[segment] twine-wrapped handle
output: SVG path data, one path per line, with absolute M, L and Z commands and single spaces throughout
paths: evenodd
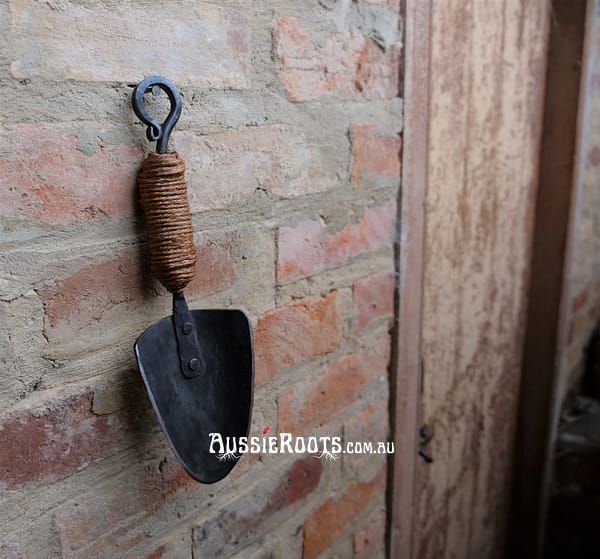
M 136 86 L 132 99 L 132 106 L 137 116 L 148 126 L 147 133 L 148 140 L 157 141 L 157 153 L 150 153 L 143 163 L 138 175 L 138 185 L 144 216 L 153 272 L 162 283 L 171 293 L 180 293 L 195 275 L 196 255 L 185 174 L 185 163 L 175 151 L 168 152 L 168 144 L 169 136 L 181 113 L 181 98 L 176 86 L 168 79 L 158 76 L 152 76 L 142 81 Z M 150 91 L 157 95 L 161 89 L 168 94 L 171 104 L 171 110 L 164 123 L 160 125 L 146 110 L 143 103 L 143 94 Z

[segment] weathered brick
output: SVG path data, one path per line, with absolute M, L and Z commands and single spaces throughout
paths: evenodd
M 344 425 L 344 442 L 372 442 L 375 449 L 379 442 L 388 442 L 390 433 L 389 406 L 388 401 L 387 386 L 381 386 L 381 399 L 369 405 L 358 413 L 348 418 Z M 387 459 L 388 455 L 383 454 L 343 454 L 342 459 L 342 472 L 345 478 L 360 481 L 364 481 L 372 478 Z
M 388 403 L 387 398 L 375 402 L 364 409 L 348 420 L 344 428 L 345 440 L 350 441 L 387 441 L 389 434 L 389 414 Z
M 31 290 L 8 302 L 0 301 L 0 399 L 5 411 L 10 402 L 16 403 L 28 393 L 42 387 L 44 382 L 43 376 L 48 370 L 48 362 L 42 357 L 48 341 L 43 336 L 44 314 L 42 304 L 35 291 Z M 4 268 L 0 261 L 0 269 Z
M 15 536 L 10 536 L 0 542 L 0 556 L 3 559 L 27 559 L 22 547 L 20 540 Z
M 45 334 L 49 341 L 72 344 L 82 331 L 88 338 L 92 336 L 99 344 L 108 344 L 120 339 L 131 320 L 141 321 L 146 313 L 151 313 L 153 309 L 161 308 L 160 314 L 167 314 L 170 305 L 166 292 L 153 277 L 145 259 L 133 249 L 127 249 L 115 255 L 113 259 L 85 266 L 69 277 L 49 282 L 39 289 L 47 319 Z M 198 267 L 201 271 L 189 287 L 187 294 L 208 295 L 231 286 L 234 276 L 233 263 L 222 246 L 209 244 L 200 248 Z M 165 296 L 157 298 L 157 289 Z M 88 347 L 96 347 L 89 340 Z
M 91 320 L 99 320 L 103 312 L 117 305 L 150 297 L 156 285 L 147 283 L 151 278 L 151 272 L 147 261 L 134 249 L 125 249 L 106 260 L 83 266 L 71 276 L 61 280 L 50 281 L 39 290 L 50 328 L 56 328 L 60 323 L 82 325 Z
M 349 214 L 348 224 L 339 231 L 330 234 L 323 220 L 306 220 L 294 226 L 285 226 L 280 228 L 278 238 L 278 252 L 277 275 L 278 281 L 282 282 L 312 275 L 324 270 L 346 262 L 353 257 L 391 245 L 394 239 L 396 210 L 395 201 L 391 200 L 384 205 L 366 209 L 358 223 L 351 222 Z
M 297 365 L 308 358 L 323 355 L 337 347 L 341 337 L 340 320 L 337 299 L 337 292 L 333 292 L 322 298 L 309 298 L 292 302 L 284 306 L 265 313 L 259 320 L 255 330 L 256 375 L 255 381 L 258 386 L 273 378 L 279 370 Z
M 266 506 L 264 512 L 271 514 L 302 500 L 318 487 L 322 470 L 322 462 L 311 457 L 296 460 L 286 472 L 274 490 L 271 494 Z
M 167 503 L 173 500 L 178 492 L 201 490 L 200 486 L 180 467 L 174 457 L 169 454 L 167 458 L 137 464 L 120 475 L 104 479 L 74 500 L 60 507 L 55 516 L 55 521 L 65 559 L 80 559 L 92 557 L 118 557 L 131 550 L 147 538 L 142 521 L 161 509 L 167 515 Z
M 82 147 L 78 139 L 84 132 L 84 128 L 64 127 L 56 125 L 22 124 L 9 127 L 0 137 L 0 215 L 13 218 L 29 219 L 52 224 L 62 224 L 102 217 L 121 217 L 131 215 L 135 207 L 135 188 L 136 174 L 141 158 L 140 149 L 127 145 L 102 144 L 94 148 Z M 112 133 L 109 129 L 96 128 L 92 132 L 97 136 Z
M 79 259 L 69 263 L 67 269 L 73 272 L 68 276 L 62 266 L 60 273 L 64 276 L 41 283 L 37 289 L 43 303 L 46 315 L 45 333 L 49 341 L 61 344 L 61 351 L 73 346 L 78 338 L 85 340 L 88 347 L 99 347 L 122 340 L 123 335 L 130 335 L 132 330 L 139 329 L 170 312 L 170 299 L 167 293 L 153 277 L 145 255 L 146 247 L 136 247 L 105 255 L 104 259 L 89 264 L 89 259 Z M 197 270 L 195 278 L 185 290 L 190 302 L 197 298 L 220 298 L 236 306 L 240 305 L 254 312 L 260 312 L 272 304 L 272 291 L 268 289 L 272 280 L 273 244 L 270 232 L 243 226 L 236 230 L 203 233 L 197 236 Z M 84 329 L 87 337 L 80 338 L 79 334 Z
M 298 128 L 277 126 L 254 126 L 202 137 L 188 132 L 174 133 L 172 145 L 186 162 L 186 173 L 192 211 L 223 207 L 232 202 L 249 197 L 259 188 L 281 196 L 290 197 L 327 190 L 334 182 L 337 169 L 324 165 L 319 146 L 311 144 Z
M 11 61 L 11 74 L 16 80 L 42 78 L 59 81 L 68 79 L 105 82 L 118 81 L 130 83 L 139 81 L 149 75 L 167 75 L 181 86 L 248 88 L 250 71 L 249 28 L 240 12 L 190 0 L 157 4 L 151 3 L 120 3 L 108 5 L 101 3 L 30 2 L 25 0 L 10 0 L 11 24 L 9 57 Z
M 352 133 L 352 151 L 351 180 L 354 185 L 360 187 L 374 187 L 398 185 L 400 181 L 400 161 L 401 139 L 400 135 L 391 136 L 380 131 L 376 124 L 364 124 L 353 128 Z
M 387 429 L 385 383 L 374 379 L 390 347 L 365 349 L 370 367 L 338 355 L 375 340 L 385 326 L 387 298 L 364 276 L 387 273 L 395 231 L 394 202 L 378 207 L 396 185 L 392 158 L 402 103 L 398 99 L 399 46 L 397 0 L 355 0 L 326 13 L 319 7 L 300 22 L 285 18 L 268 27 L 270 15 L 306 11 L 249 2 L 125 2 L 8 0 L 0 3 L 0 78 L 5 84 L 6 125 L 0 134 L 0 213 L 7 246 L 0 254 L 6 272 L 0 280 L 0 347 L 2 402 L 19 402 L 0 421 L 6 448 L 0 448 L 0 462 L 19 472 L 10 483 L 0 477 L 7 499 L 0 512 L 7 522 L 0 543 L 0 558 L 60 556 L 69 559 L 112 557 L 161 558 L 219 556 L 260 559 L 302 556 L 301 528 L 308 513 L 330 497 L 330 484 L 364 496 L 378 461 L 370 460 L 368 468 L 349 471 L 344 460 L 328 465 L 314 458 L 246 455 L 228 478 L 214 487 L 197 484 L 178 466 L 155 420 L 138 373 L 128 370 L 135 382 L 124 381 L 114 372 L 133 359 L 131 344 L 143 329 L 170 312 L 170 297 L 154 279 L 146 260 L 147 248 L 129 243 L 140 225 L 134 178 L 147 144 L 143 128 L 129 108 L 130 87 L 147 74 L 164 74 L 181 86 L 184 113 L 170 144 L 185 157 L 193 211 L 225 210 L 195 217 L 199 253 L 197 278 L 186 292 L 191 308 L 245 308 L 258 323 L 256 330 L 257 395 L 254 434 L 271 424 L 272 433 L 280 432 L 278 400 L 295 380 L 300 386 L 290 405 L 290 420 L 310 425 L 336 418 L 335 435 L 377 438 Z M 359 517 L 342 489 L 341 536 L 329 551 L 349 558 L 353 543 L 366 549 L 370 514 L 381 506 L 374 496 Z M 311 389 L 318 389 L 316 361 L 330 383 L 355 387 L 331 389 L 332 403 L 315 394 L 320 410 L 310 409 Z M 313 247 L 306 247 L 302 218 L 315 230 Z M 306 373 L 306 386 L 293 376 L 295 366 Z M 89 378 L 89 386 L 67 384 L 75 378 Z M 269 200 L 275 204 L 270 220 L 264 220 Z M 371 121 L 386 124 L 359 126 L 347 133 L 349 126 Z M 26 437 L 39 437 L 40 453 Z M 344 184 L 351 188 L 345 195 L 335 195 Z M 244 204 L 242 215 L 227 211 Z M 169 47 L 155 37 L 171 38 Z M 317 103 L 289 104 L 316 98 Z
M 397 11 L 401 10 L 400 9 L 400 0 L 359 0 L 365 3 L 374 5 L 387 6 Z
M 304 499 L 318 488 L 322 470 L 322 462 L 312 457 L 296 460 L 274 485 L 268 476 L 259 488 L 246 494 L 215 513 L 213 517 L 193 531 L 193 551 L 200 556 L 205 557 L 231 556 L 233 550 L 240 550 L 268 527 L 281 524 L 287 516 L 286 510 L 294 504 Z
M 145 557 L 144 559 L 162 559 L 165 555 L 167 548 L 165 544 L 163 544 L 157 548 Z
M 343 358 L 329 367 L 312 382 L 302 382 L 285 390 L 279 401 L 279 431 L 290 432 L 299 435 L 312 432 L 356 401 L 364 386 L 376 378 L 387 375 L 390 350 L 390 340 L 387 336 L 378 340 L 375 347 L 358 351 Z
M 385 537 L 386 515 L 384 510 L 379 510 L 374 514 L 371 522 L 362 530 L 356 533 L 354 537 L 354 559 L 370 559 L 383 558 L 385 555 Z
M 191 531 L 189 527 L 184 524 L 173 523 L 157 537 L 154 533 L 146 533 L 146 541 L 142 543 L 129 555 L 134 558 L 153 559 L 180 559 L 182 558 L 191 559 Z
M 357 519 L 375 496 L 382 494 L 385 488 L 385 467 L 383 467 L 374 479 L 368 482 L 350 485 L 343 494 L 337 498 L 331 497 L 320 507 L 311 513 L 304 525 L 304 537 L 303 559 L 313 559 L 334 544 L 352 522 Z
M 58 280 L 43 287 L 40 291 L 50 325 L 55 326 L 61 321 L 69 321 L 86 313 L 101 313 L 108 308 L 125 303 L 141 301 L 146 297 L 156 296 L 157 283 L 152 280 L 152 273 L 145 258 L 140 254 L 138 249 L 125 249 L 109 260 L 85 266 L 71 276 L 63 280 Z M 197 246 L 197 274 L 187 288 L 189 294 L 205 296 L 229 287 L 235 279 L 234 262 L 230 252 L 231 236 L 224 235 L 219 239 L 213 239 L 208 243 Z M 92 319 L 99 320 L 97 314 Z
M 235 467 L 230 474 L 231 479 L 236 479 L 241 477 L 245 475 L 256 463 L 260 461 L 261 454 L 250 454 L 244 455 L 243 459 L 238 462 Z
M 274 50 L 279 62 L 279 73 L 289 96 L 294 101 L 304 101 L 327 97 L 346 97 L 361 96 L 371 99 L 388 98 L 395 97 L 398 92 L 399 49 L 394 45 L 383 51 L 374 41 L 355 31 L 330 34 L 322 45 L 316 44 L 312 39 L 309 32 L 305 31 L 295 17 L 281 17 L 274 22 L 273 33 Z
M 393 312 L 394 296 L 394 273 L 390 273 L 374 275 L 360 280 L 354 283 L 353 288 L 353 298 L 354 312 L 356 324 L 355 331 L 359 332 L 363 330 L 373 321 L 378 318 L 386 316 L 391 316 Z
M 48 400 L 30 408 L 19 409 L 4 417 L 0 424 L 0 432 L 3 443 L 0 447 L 0 461 L 2 465 L 0 473 L 0 483 L 11 490 L 28 483 L 42 480 L 46 482 L 64 477 L 99 461 L 131 444 L 130 426 L 126 425 L 118 415 L 95 415 L 92 411 L 93 392 L 88 392 L 77 395 L 60 396 L 60 391 L 47 395 Z

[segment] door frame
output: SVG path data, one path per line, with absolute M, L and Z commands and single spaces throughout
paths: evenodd
M 389 474 L 390 488 L 388 495 L 389 524 L 388 557 L 409 559 L 412 555 L 413 515 L 415 488 L 415 471 L 418 448 L 419 402 L 421 387 L 421 350 L 426 191 L 428 178 L 429 124 L 430 39 L 431 27 L 431 0 L 404 0 L 405 31 L 404 50 L 404 105 L 402 171 L 402 187 L 399 194 L 398 213 L 399 230 L 395 253 L 397 281 L 395 308 L 396 323 L 395 328 L 394 353 L 392 360 L 391 420 L 395 449 Z

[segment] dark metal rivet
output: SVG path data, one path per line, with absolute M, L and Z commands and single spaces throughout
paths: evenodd
M 185 323 L 184 323 L 182 328 L 183 332 L 185 335 L 189 335 L 192 331 L 193 330 L 193 326 L 191 323 L 187 322 Z
M 188 366 L 191 371 L 195 371 L 198 367 L 199 363 L 199 361 L 197 358 L 193 358 L 189 361 Z

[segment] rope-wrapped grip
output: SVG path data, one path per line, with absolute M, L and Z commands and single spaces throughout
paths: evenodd
M 153 272 L 166 289 L 173 293 L 181 292 L 194 277 L 195 273 L 196 255 L 187 189 L 185 178 L 185 163 L 175 151 L 165 153 L 150 153 L 143 163 L 138 175 L 138 184 L 145 222 Z

